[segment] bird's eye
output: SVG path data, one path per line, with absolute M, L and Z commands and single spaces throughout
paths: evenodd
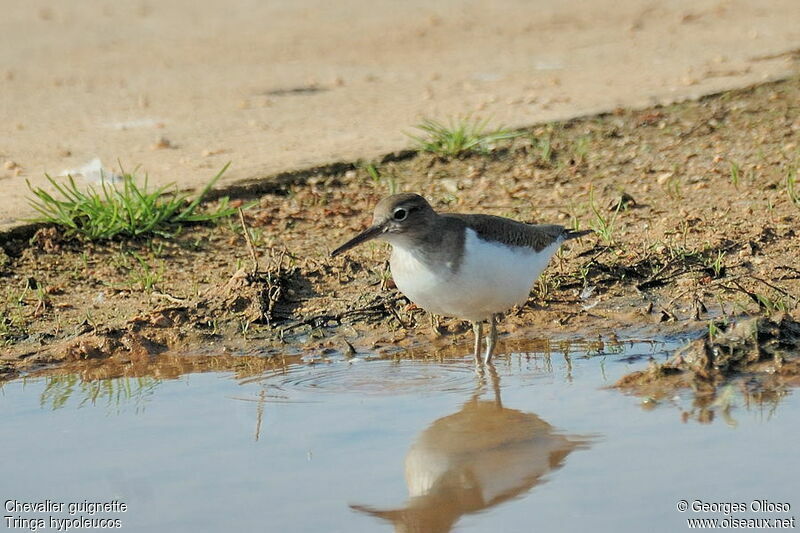
M 407 210 L 402 208 L 397 208 L 393 213 L 393 219 L 396 221 L 402 221 L 406 219 L 408 214 Z

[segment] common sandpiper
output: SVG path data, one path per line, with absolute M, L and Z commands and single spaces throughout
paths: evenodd
M 431 313 L 471 321 L 475 335 L 474 356 L 479 363 L 483 333 L 482 322 L 488 321 L 490 329 L 483 358 L 484 363 L 490 363 L 497 339 L 497 321 L 503 312 L 526 301 L 533 285 L 561 244 L 566 240 L 586 235 L 592 231 L 572 231 L 560 225 L 527 224 L 503 217 L 479 214 L 437 213 L 422 196 L 412 193 L 401 193 L 384 198 L 376 206 L 370 227 L 332 252 L 332 258 L 368 240 L 377 239 L 389 242 L 392 247 L 390 262 L 392 276 L 398 289 L 415 304 Z

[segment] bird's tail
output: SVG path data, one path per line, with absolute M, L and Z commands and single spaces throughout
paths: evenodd
M 578 238 L 594 233 L 594 231 L 592 230 L 575 231 L 571 230 L 566 230 L 564 234 L 564 239 L 566 240 Z

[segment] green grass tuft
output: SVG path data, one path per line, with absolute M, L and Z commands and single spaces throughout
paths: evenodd
M 730 176 L 731 182 L 736 189 L 738 189 L 740 181 L 741 173 L 741 168 L 739 164 L 735 162 L 730 162 Z
M 589 201 L 590 207 L 594 215 L 594 219 L 590 223 L 590 227 L 605 241 L 606 245 L 611 246 L 615 244 L 614 234 L 615 228 L 615 223 L 623 204 L 621 201 L 617 203 L 616 208 L 610 217 L 602 214 L 601 209 L 595 202 L 593 188 L 591 186 L 589 194 Z
M 201 213 L 198 208 L 203 198 L 228 168 L 229 162 L 208 183 L 194 200 L 190 201 L 188 194 L 178 192 L 174 185 L 168 185 L 149 191 L 147 177 L 140 188 L 131 174 L 123 175 L 121 184 L 115 185 L 103 182 L 99 190 L 91 186 L 80 190 L 72 177 L 68 175 L 66 183 L 59 183 L 50 176 L 46 176 L 57 192 L 56 197 L 41 188 L 33 188 L 28 181 L 28 186 L 34 197 L 28 198 L 29 204 L 42 215 L 35 221 L 52 223 L 66 229 L 68 234 L 80 236 L 88 240 L 104 240 L 116 237 L 139 237 L 149 235 L 170 237 L 181 224 L 213 221 L 236 213 L 236 209 L 228 205 L 226 197 L 222 199 L 216 210 Z
M 138 266 L 130 272 L 129 278 L 131 287 L 136 286 L 147 293 L 151 293 L 156 289 L 156 285 L 163 280 L 165 269 L 163 262 L 157 270 L 151 267 L 148 262 L 135 252 L 131 252 L 131 254 L 137 262 Z
M 469 153 L 487 154 L 497 142 L 515 138 L 524 133 L 501 128 L 488 130 L 488 120 L 481 120 L 466 118 L 456 120 L 450 119 L 447 124 L 430 119 L 425 119 L 415 127 L 423 132 L 422 136 L 407 134 L 415 143 L 417 149 L 443 156 L 456 156 Z
M 370 163 L 365 168 L 374 185 L 377 186 L 383 183 L 387 187 L 389 195 L 393 195 L 400 191 L 396 178 L 393 176 L 383 176 L 379 171 L 375 165 Z

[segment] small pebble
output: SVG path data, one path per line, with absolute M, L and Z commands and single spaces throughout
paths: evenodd
M 163 136 L 158 138 L 157 138 L 155 142 L 151 147 L 152 150 L 157 150 L 161 149 L 174 148 L 170 140 Z
M 663 185 L 665 183 L 673 176 L 673 172 L 664 172 L 658 176 L 656 181 L 659 185 Z

